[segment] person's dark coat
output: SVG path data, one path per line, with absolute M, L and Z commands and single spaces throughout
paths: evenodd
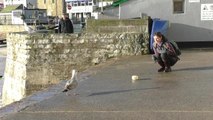
M 73 25 L 70 19 L 68 18 L 64 18 L 66 19 L 61 19 L 59 23 L 59 33 L 73 33 L 74 29 L 73 31 Z

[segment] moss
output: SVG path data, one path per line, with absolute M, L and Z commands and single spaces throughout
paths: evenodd
M 87 22 L 88 26 L 89 25 L 88 27 L 103 26 L 117 26 L 121 25 L 120 26 L 132 25 L 136 26 L 134 25 L 146 25 L 147 23 L 147 19 L 137 19 L 121 20 L 99 20 L 89 19 Z
M 3 9 L 0 13 L 9 13 L 13 11 L 14 10 L 18 9 L 20 6 L 21 5 L 7 5 L 9 6 L 5 6 L 7 7 Z
M 99 20 L 89 19 L 87 22 L 86 32 L 104 32 L 108 33 L 117 32 L 129 32 L 127 31 L 131 28 L 129 27 L 136 27 L 134 28 L 143 27 L 147 27 L 148 29 L 148 19 L 130 19 L 126 20 L 128 19 L 122 20 Z M 135 32 L 137 31 L 135 28 Z M 129 31 L 132 32 L 132 30 Z

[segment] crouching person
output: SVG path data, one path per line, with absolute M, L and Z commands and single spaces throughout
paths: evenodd
M 158 69 L 158 72 L 171 72 L 171 66 L 173 66 L 179 59 L 176 54 L 174 49 L 170 42 L 168 41 L 164 35 L 159 32 L 158 32 L 154 34 L 154 41 L 153 45 L 154 55 L 152 56 L 154 60 L 154 61 L 158 62 L 158 63 L 161 67 L 162 68 Z

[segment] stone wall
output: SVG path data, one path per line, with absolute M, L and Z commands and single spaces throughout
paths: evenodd
M 99 20 L 89 19 L 87 20 L 86 31 L 88 33 L 114 33 L 112 32 L 121 33 L 125 32 L 130 33 L 144 33 L 144 32 L 148 33 L 148 26 L 149 22 L 148 17 L 145 19 L 138 19 L 120 20 L 113 19 L 111 20 Z
M 6 34 L 12 32 L 20 32 L 25 31 L 25 30 L 23 25 L 0 25 L 0 39 L 5 39 L 6 38 Z
M 149 35 L 147 32 L 131 33 L 125 32 L 121 33 L 87 33 L 87 32 L 80 34 L 48 34 L 36 33 L 32 34 L 22 33 L 9 33 L 7 36 L 7 52 L 6 67 L 4 77 L 5 79 L 3 89 L 3 102 L 5 105 L 21 99 L 34 92 L 42 89 L 54 84 L 56 84 L 61 80 L 68 80 L 71 76 L 71 69 L 75 68 L 79 70 L 84 70 L 90 66 L 98 64 L 104 62 L 108 59 L 121 56 L 132 55 L 138 55 L 145 54 L 149 53 Z

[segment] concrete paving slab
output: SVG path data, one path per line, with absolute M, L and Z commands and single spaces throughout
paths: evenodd
M 111 64 L 91 69 L 92 75 L 84 79 L 82 76 L 79 81 L 79 85 L 76 91 L 79 95 L 75 96 L 73 95 L 67 96 L 59 91 L 63 89 L 63 83 L 55 89 L 58 93 L 53 96 L 43 100 L 35 104 L 27 106 L 19 111 L 1 118 L 3 120 L 80 120 L 155 120 L 212 120 L 213 116 L 213 105 L 212 101 L 213 97 L 213 78 L 212 80 L 213 74 L 213 50 L 184 50 L 181 56 L 181 60 L 172 68 L 174 70 L 170 73 L 158 73 L 157 70 L 159 66 L 151 61 L 151 55 L 135 56 L 131 56 L 120 59 Z M 131 81 L 131 75 L 138 75 L 141 79 L 133 83 Z
M 0 43 L 0 56 L 6 56 L 7 54 L 7 49 L 6 44 L 2 45 Z

